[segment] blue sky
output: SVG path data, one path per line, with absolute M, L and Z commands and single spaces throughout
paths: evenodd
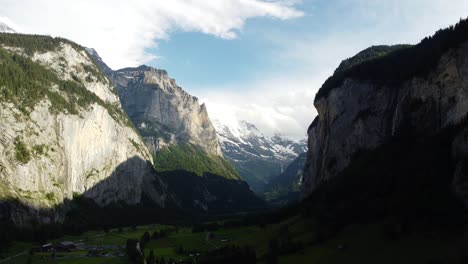
M 279 133 L 295 138 L 304 138 L 308 126 L 317 113 L 312 103 L 316 92 L 341 61 L 372 45 L 386 44 L 415 43 L 439 29 L 455 23 L 461 18 L 468 18 L 468 1 L 464 0 L 244 0 L 134 0 L 79 0 L 72 1 L 52 0 L 0 0 L 0 19 L 21 32 L 62 36 L 96 49 L 107 63 L 114 69 L 145 64 L 164 69 L 185 89 L 207 104 L 210 116 L 235 127 L 239 120 L 245 120 L 253 123 L 268 135 Z
M 286 71 L 294 70 L 299 65 L 295 65 L 290 61 L 277 60 L 275 54 L 281 53 L 282 47 L 271 40 L 271 36 L 297 36 L 309 32 L 311 24 L 314 20 L 312 13 L 315 5 L 303 3 L 295 6 L 306 14 L 301 17 L 285 21 L 273 18 L 255 18 L 248 20 L 236 39 L 224 39 L 194 32 L 175 31 L 167 40 L 160 41 L 158 47 L 153 48 L 148 51 L 162 57 L 149 63 L 152 66 L 165 69 L 183 86 L 195 92 L 203 87 L 224 86 L 241 82 L 259 79 L 266 75 L 274 75 Z M 316 29 L 316 33 L 320 34 L 321 29 Z

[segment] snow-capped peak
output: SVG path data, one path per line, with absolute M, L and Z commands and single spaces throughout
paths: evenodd
M 289 160 L 294 158 L 306 151 L 306 142 L 302 140 L 300 141 L 296 141 L 284 136 L 277 134 L 271 137 L 266 136 L 253 124 L 245 121 L 241 121 L 237 124 L 231 125 L 224 124 L 219 120 L 214 119 L 213 123 L 217 132 L 219 139 L 225 155 L 229 156 L 229 152 L 240 153 L 244 153 L 247 155 L 252 156 L 252 155 L 263 158 L 271 158 L 281 160 Z
M 282 168 L 286 167 L 301 154 L 307 151 L 307 144 L 305 140 L 297 141 L 291 139 L 285 136 L 278 134 L 270 137 L 262 133 L 254 124 L 244 121 L 227 124 L 213 118 L 213 123 L 218 135 L 223 154 L 234 166 L 254 190 L 260 190 L 272 176 L 278 175 L 282 172 Z

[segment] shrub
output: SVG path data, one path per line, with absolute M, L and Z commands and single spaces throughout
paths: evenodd
M 49 201 L 53 201 L 55 197 L 55 194 L 52 192 L 48 192 L 50 193 L 46 193 L 45 197 L 46 195 L 46 197 Z
M 25 164 L 29 162 L 31 158 L 31 155 L 29 151 L 26 146 L 19 137 L 16 137 L 15 142 L 14 140 L 15 150 L 15 156 L 17 160 L 23 164 Z

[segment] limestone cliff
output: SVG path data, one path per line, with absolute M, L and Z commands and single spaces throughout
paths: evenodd
M 18 224 L 25 224 L 34 219 L 43 223 L 62 222 L 66 208 L 64 201 L 72 199 L 74 195 L 82 195 L 92 199 L 101 206 L 116 202 L 135 204 L 139 202 L 144 191 L 163 207 L 165 199 L 163 184 L 152 173 L 152 158 L 144 143 L 131 125 L 120 105 L 119 99 L 111 82 L 104 76 L 84 49 L 73 43 L 62 39 L 46 37 L 10 34 L 0 34 L 0 62 L 2 69 L 0 76 L 0 165 L 0 218 L 10 218 Z M 15 200 L 25 206 L 16 206 L 9 202 Z
M 226 210 L 230 211 L 251 209 L 264 207 L 265 203 L 250 190 L 249 186 L 222 155 L 216 131 L 208 115 L 206 105 L 200 104 L 197 98 L 189 94 L 176 84 L 175 80 L 170 78 L 166 71 L 153 68 L 145 65 L 135 68 L 129 68 L 113 71 L 105 64 L 93 49 L 87 50 L 95 59 L 105 73 L 115 84 L 124 109 L 142 136 L 153 158 L 158 175 L 165 181 L 176 202 L 180 207 L 208 211 Z
M 308 145 L 309 149 L 304 172 L 303 197 L 311 194 L 317 186 L 336 177 L 353 163 L 353 159 L 361 153 L 380 147 L 397 137 L 403 136 L 414 142 L 436 135 L 455 125 L 463 123 L 468 112 L 468 41 L 466 37 L 468 32 L 468 21 L 462 21 L 457 26 L 438 33 L 433 38 L 427 38 L 414 47 L 404 46 L 385 55 L 352 65 L 350 69 L 339 70 L 323 85 L 314 102 L 318 114 L 308 130 Z M 467 157 L 465 129 L 463 124 L 457 131 L 453 140 L 452 160 L 456 165 L 455 175 L 446 176 L 453 179 L 455 189 L 462 196 L 468 197 L 467 177 L 463 168 Z M 394 161 L 391 155 L 386 163 L 390 164 Z M 428 168 L 436 164 L 426 164 Z
M 123 106 L 130 118 L 141 132 L 151 152 L 156 152 L 163 146 L 179 142 L 187 142 L 202 147 L 206 152 L 218 155 L 222 155 L 215 130 L 208 116 L 205 104 L 200 104 L 197 98 L 189 94 L 176 84 L 175 80 L 170 78 L 166 71 L 146 66 L 141 66 L 137 68 L 127 68 L 116 71 L 110 74 L 111 78 L 115 83 L 121 99 Z

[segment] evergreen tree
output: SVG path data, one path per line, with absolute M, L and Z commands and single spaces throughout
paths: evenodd
M 155 254 L 154 256 L 154 252 L 155 251 L 151 250 L 147 259 L 146 260 L 147 264 L 154 264 L 156 263 Z

